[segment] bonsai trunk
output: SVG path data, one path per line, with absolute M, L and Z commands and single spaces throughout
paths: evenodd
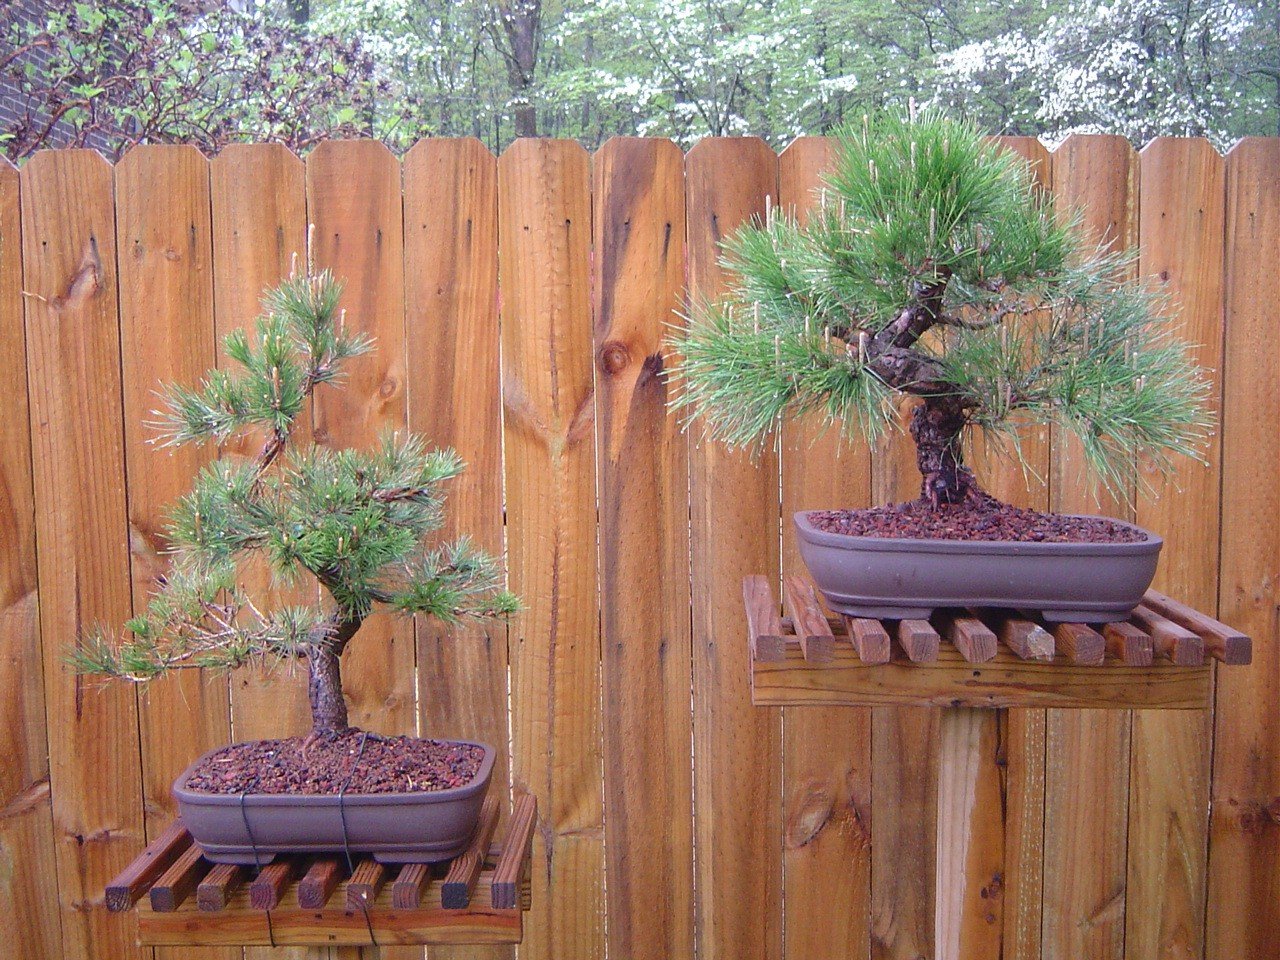
M 347 706 L 342 691 L 340 660 L 345 647 L 361 626 L 363 617 L 340 617 L 331 621 L 323 637 L 312 645 L 308 654 L 309 681 L 308 694 L 312 717 L 311 739 L 339 734 L 349 729 Z
M 967 419 L 964 406 L 957 397 L 929 396 L 914 411 L 911 423 L 911 433 L 917 449 L 917 464 L 922 476 L 921 496 L 936 508 L 943 504 L 959 504 L 981 492 L 973 473 L 963 465 L 961 435 Z
M 341 688 L 340 655 L 328 646 L 321 646 L 313 649 L 308 658 L 309 664 L 308 696 L 312 715 L 312 728 L 311 737 L 316 738 L 342 733 L 349 728 L 347 709 Z

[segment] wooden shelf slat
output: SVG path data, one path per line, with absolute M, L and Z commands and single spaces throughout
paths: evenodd
M 1083 665 L 1100 665 L 1105 661 L 1106 643 L 1102 635 L 1087 624 L 1079 623 L 1058 623 L 1053 626 L 1053 635 L 1058 646 L 1072 663 Z
M 294 864 L 290 859 L 280 858 L 262 868 L 249 887 L 249 899 L 252 906 L 260 910 L 274 909 L 281 900 L 283 889 L 292 877 L 294 872 Z
M 485 800 L 474 836 L 466 851 L 452 861 L 442 885 L 441 897 L 443 906 L 448 909 L 463 909 L 467 907 L 478 879 L 499 814 L 498 798 L 490 794 Z
M 1154 659 L 1154 648 L 1151 636 L 1134 624 L 1127 622 L 1117 622 L 1103 625 L 1102 631 L 1106 645 L 1106 654 L 1121 660 L 1127 664 L 1138 666 L 1150 666 Z
M 200 880 L 211 866 L 203 857 L 199 848 L 193 845 L 188 846 L 150 889 L 150 900 L 152 908 L 159 912 L 171 912 L 183 903 L 195 889 Z
M 992 612 L 988 619 L 1000 642 L 1022 660 L 1052 660 L 1056 654 L 1055 638 L 1045 627 L 1033 619 L 1005 612 Z
M 784 602 L 805 658 L 811 662 L 820 663 L 830 662 L 834 653 L 835 640 L 833 631 L 811 585 L 802 578 L 794 575 L 783 579 Z
M 1130 621 L 1151 635 L 1156 656 L 1184 666 L 1197 665 L 1204 661 L 1205 648 L 1204 641 L 1190 630 L 1161 615 L 1144 603 L 1134 610 Z
M 392 906 L 397 909 L 414 909 L 420 906 L 424 892 L 431 879 L 430 870 L 428 864 L 404 864 L 392 885 Z
M 1216 659 L 1230 665 L 1245 665 L 1250 663 L 1252 658 L 1252 641 L 1247 635 L 1183 603 L 1153 590 L 1148 590 L 1144 598 L 1144 604 L 1169 620 L 1193 631 L 1203 640 L 1207 652 Z
M 880 664 L 887 663 L 891 656 L 890 642 L 888 633 L 879 621 L 870 619 L 845 617 L 844 622 L 853 646 L 862 662 L 870 664 Z
M 358 911 L 374 903 L 384 884 L 387 876 L 387 866 L 370 857 L 363 860 L 357 865 L 346 887 L 346 904 L 349 911 Z
M 106 886 L 104 900 L 108 911 L 118 912 L 129 909 L 134 905 L 192 843 L 191 835 L 180 821 L 174 821 L 136 858 Z
M 314 862 L 299 883 L 297 889 L 297 900 L 299 907 L 307 909 L 318 909 L 324 906 L 342 879 L 343 869 L 341 861 L 336 857 L 323 857 Z
M 246 872 L 241 866 L 232 864 L 214 864 L 196 889 L 196 899 L 198 908 L 203 911 L 217 911 L 225 909 L 230 895 L 241 886 L 246 878 Z
M 766 577 L 752 577 L 744 585 L 750 624 L 764 624 L 779 647 L 777 654 L 752 659 L 752 698 L 758 705 L 890 705 L 1128 709 L 1207 709 L 1213 674 L 1203 655 L 1206 650 L 1223 663 L 1245 660 L 1252 652 L 1246 635 L 1153 591 L 1126 622 L 1106 624 L 1046 623 L 1037 612 L 988 609 L 934 611 L 934 623 L 823 616 L 835 640 L 830 661 L 805 656 L 795 630 L 816 634 L 814 611 L 806 608 L 807 583 L 795 577 L 785 578 L 789 616 L 781 618 Z M 939 632 L 951 642 L 939 646 Z M 892 654 L 890 634 L 900 651 Z
M 918 663 L 931 662 L 937 660 L 941 637 L 927 620 L 907 619 L 898 622 L 896 633 L 897 640 L 909 660 Z
M 747 615 L 749 636 L 754 660 L 775 661 L 781 659 L 786 643 L 782 636 L 782 626 L 778 606 L 767 578 L 760 574 L 745 578 L 743 584 L 743 597 Z
M 982 663 L 991 659 L 996 655 L 998 647 L 996 634 L 977 618 L 966 613 L 945 610 L 937 615 L 938 628 L 943 638 L 951 642 L 967 661 L 973 663 Z
M 530 859 L 533 834 L 536 824 L 536 802 L 534 796 L 526 794 L 517 800 L 509 823 L 506 843 L 493 873 L 491 898 L 495 907 L 502 909 L 512 909 L 518 905 L 519 888 Z M 798 649 L 794 653 L 804 659 Z

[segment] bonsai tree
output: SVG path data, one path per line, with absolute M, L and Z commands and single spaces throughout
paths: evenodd
M 1003 454 L 1021 457 L 1016 430 L 1019 421 L 1049 423 L 1080 438 L 1087 460 L 1107 486 L 1124 494 L 1137 456 L 1167 467 L 1170 453 L 1194 454 L 1210 427 L 1204 407 L 1207 386 L 1183 344 L 1172 336 L 1160 298 L 1145 286 L 1122 279 L 1133 254 L 1108 254 L 1085 243 L 1076 217 L 1059 216 L 1049 197 L 1037 189 L 1025 161 L 991 143 L 969 124 L 915 111 L 908 119 L 885 115 L 839 135 L 834 168 L 821 192 L 819 208 L 804 225 L 772 210 L 725 241 L 723 262 L 734 282 L 724 299 L 693 304 L 674 372 L 684 387 L 674 403 L 696 411 L 711 435 L 732 445 L 758 443 L 785 416 L 820 410 L 827 420 L 873 440 L 897 420 L 897 395 L 920 398 L 910 420 L 925 501 L 933 508 L 982 500 L 980 485 L 963 458 L 966 436 L 980 429 Z
M 309 740 L 334 737 L 349 729 L 340 676 L 340 658 L 366 618 L 379 607 L 404 615 L 429 614 L 448 622 L 508 615 L 518 608 L 514 596 L 502 589 L 499 565 L 464 537 L 450 544 L 429 542 L 443 522 L 443 482 L 460 474 L 464 465 L 452 451 L 430 451 L 414 435 L 388 435 L 373 451 L 341 450 L 293 443 L 293 429 L 317 388 L 340 381 L 344 362 L 372 348 L 370 337 L 346 331 L 338 306 L 342 287 L 328 272 L 295 276 L 267 293 L 255 335 L 234 331 L 223 343 L 236 372 L 213 370 L 198 388 L 169 387 L 156 423 L 161 444 L 219 443 L 243 431 L 263 431 L 266 442 L 251 460 L 215 460 L 171 510 L 167 531 L 173 560 L 144 611 L 126 624 L 124 636 L 109 639 L 101 630 L 83 640 L 71 657 L 80 671 L 143 682 L 174 669 L 197 667 L 229 669 L 262 658 L 304 658 L 308 665 L 312 730 Z M 262 609 L 239 583 L 243 561 L 253 554 L 265 555 L 275 576 L 286 581 L 311 578 L 323 589 L 324 603 Z

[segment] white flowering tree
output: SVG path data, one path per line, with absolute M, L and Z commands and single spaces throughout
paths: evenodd
M 1242 114 L 1258 116 L 1266 104 L 1249 87 L 1263 76 L 1251 72 L 1241 48 L 1262 25 L 1263 4 L 1232 0 L 1072 0 L 1034 29 L 1016 29 L 960 46 L 937 57 L 937 101 L 963 110 L 985 126 L 1038 132 L 1055 141 L 1074 133 L 1119 133 L 1140 144 L 1158 135 L 1201 135 L 1226 148 L 1242 131 Z M 1009 97 L 1010 86 L 1025 95 Z

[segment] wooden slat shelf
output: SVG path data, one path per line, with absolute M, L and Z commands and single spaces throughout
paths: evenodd
M 1030 611 L 986 610 L 938 610 L 930 621 L 882 621 L 828 615 L 810 586 L 796 576 L 785 579 L 783 617 L 769 580 L 755 575 L 743 581 L 752 663 L 752 701 L 758 705 L 888 705 L 1206 710 L 1211 696 L 1213 660 L 1232 666 L 1251 662 L 1251 640 L 1238 631 L 1152 590 L 1127 622 L 1116 624 L 1049 624 Z
M 212 865 L 199 856 L 187 831 L 175 823 L 107 886 L 106 903 L 114 912 L 136 907 L 140 944 L 196 946 L 357 946 L 403 944 L 513 944 L 522 940 L 523 914 L 530 906 L 529 867 L 537 804 L 531 795 L 518 797 L 503 845 L 490 847 L 500 807 L 493 797 L 486 802 L 471 848 L 449 864 L 384 866 L 359 856 L 350 876 L 343 856 L 281 856 L 263 869 Z

